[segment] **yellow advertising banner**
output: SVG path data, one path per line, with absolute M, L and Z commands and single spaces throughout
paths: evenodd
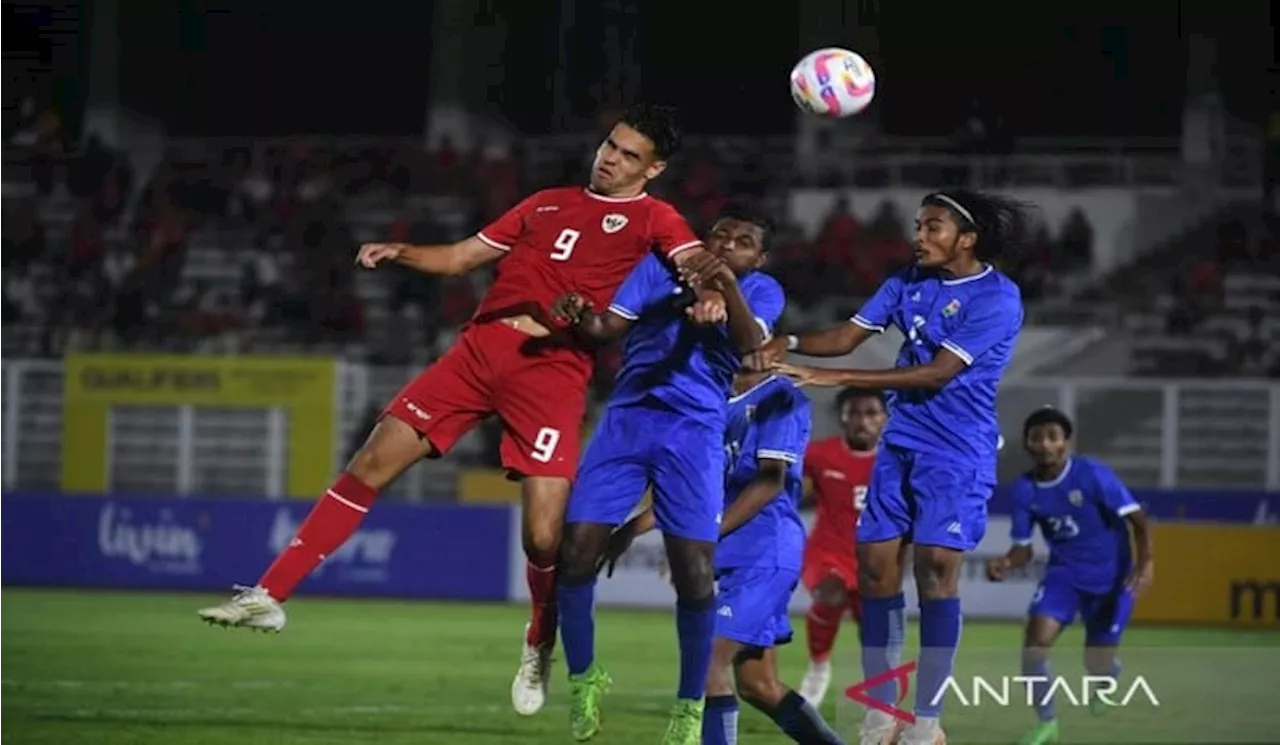
M 333 360 L 316 358 L 227 356 L 221 357 L 164 355 L 71 354 L 64 363 L 61 488 L 73 492 L 104 492 L 108 490 L 109 412 L 114 407 L 143 406 L 185 406 L 243 408 L 282 408 L 288 419 L 286 494 L 313 498 L 324 490 L 332 475 L 336 425 L 335 397 L 336 365 Z
M 1159 523 L 1154 526 L 1156 577 L 1152 587 L 1137 601 L 1134 615 L 1135 621 L 1280 628 L 1280 526 L 1262 526 Z

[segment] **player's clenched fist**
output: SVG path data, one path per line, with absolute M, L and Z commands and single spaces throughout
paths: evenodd
M 577 293 L 568 293 L 559 297 L 553 302 L 550 310 L 553 317 L 572 324 L 578 323 L 589 305 L 586 299 Z
M 678 267 L 678 271 L 681 281 L 695 288 L 706 288 L 716 289 L 720 288 L 724 282 L 734 282 L 736 278 L 731 268 L 719 256 L 707 251 L 702 251 L 693 256 Z
M 986 567 L 987 578 L 993 582 L 1002 582 L 1006 577 L 1008 572 L 1011 567 L 1011 560 L 1006 556 L 998 556 L 988 561 Z
M 687 317 L 695 323 L 702 324 L 715 324 L 727 321 L 727 311 L 724 296 L 718 292 L 711 290 L 699 291 L 697 300 L 686 311 Z
M 397 243 L 366 243 L 361 246 L 357 259 L 357 264 L 365 268 L 372 269 L 382 262 L 398 260 L 403 253 L 407 244 Z

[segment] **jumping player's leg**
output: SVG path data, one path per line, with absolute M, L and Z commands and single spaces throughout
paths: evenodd
M 850 595 L 846 585 L 853 584 L 852 579 L 846 580 L 828 563 L 816 558 L 813 563 L 806 565 L 803 577 L 805 586 L 810 590 L 811 605 L 805 616 L 806 639 L 809 658 L 809 665 L 800 687 L 801 695 L 814 706 L 819 706 L 824 698 L 831 681 L 830 655 L 844 616 L 850 605 Z
M 555 588 L 557 562 L 566 508 L 579 458 L 589 365 L 569 350 L 555 347 L 539 348 L 536 340 L 523 339 L 517 354 L 506 355 L 498 365 L 501 374 L 495 385 L 494 406 L 505 427 L 500 447 L 502 464 L 513 477 L 522 479 L 522 539 L 526 560 L 526 575 L 531 601 L 531 617 L 525 633 L 526 656 L 539 650 L 546 654 L 554 646 L 557 628 Z M 519 333 L 501 326 L 492 333 L 509 335 Z
M 664 742 L 696 742 L 701 732 L 705 687 L 715 627 L 715 587 L 713 565 L 723 506 L 723 475 L 726 467 L 722 431 L 672 412 L 659 412 L 654 416 L 655 447 L 652 468 L 655 524 L 664 534 L 666 550 L 677 597 L 676 620 L 680 659 L 680 672 L 675 705 Z
M 280 630 L 286 621 L 282 605 L 293 593 L 299 583 L 355 533 L 378 493 L 420 458 L 444 455 L 458 439 L 488 412 L 489 392 L 485 383 L 485 370 L 466 336 L 447 355 L 412 381 L 390 402 L 367 440 L 304 520 L 293 540 L 276 558 L 254 587 L 242 591 L 224 604 L 199 611 L 202 620 L 225 626 Z
M 642 498 L 648 483 L 647 460 L 651 431 L 642 415 L 607 409 L 582 460 L 566 512 L 563 539 L 560 546 L 556 595 L 559 608 L 560 634 L 570 681 L 570 717 L 573 736 L 580 742 L 594 737 L 600 730 L 600 703 L 611 680 L 594 659 L 594 592 L 598 565 L 612 530 L 624 521 Z
M 991 490 L 990 479 L 976 469 L 915 453 L 908 475 L 908 486 L 913 496 L 912 538 L 915 545 L 915 575 L 920 598 L 920 647 L 915 709 L 916 721 L 903 735 L 904 743 L 932 742 L 942 737 L 938 722 L 942 712 L 942 697 L 938 694 L 952 670 L 961 635 L 962 622 L 958 586 L 965 554 L 976 547 L 986 532 L 986 502 Z
M 909 454 L 896 448 L 882 446 L 870 479 L 866 508 L 862 514 L 857 536 L 858 586 L 862 595 L 863 613 L 860 635 L 864 679 L 883 676 L 899 664 L 905 639 L 905 601 L 902 590 L 902 576 L 906 546 L 911 535 L 912 513 L 908 494 L 903 491 Z M 869 745 L 893 742 L 898 729 L 898 720 L 881 710 L 869 706 L 860 733 L 860 741 Z M 867 689 L 867 697 L 886 706 L 896 705 L 898 694 L 896 682 L 892 681 Z

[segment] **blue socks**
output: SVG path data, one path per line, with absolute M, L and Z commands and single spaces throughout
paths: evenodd
M 1051 687 L 1052 679 L 1051 668 L 1046 654 L 1042 651 L 1031 653 L 1024 650 L 1022 665 L 1022 675 L 1029 677 L 1042 678 L 1029 683 L 1032 702 L 1040 721 L 1047 722 L 1056 719 L 1056 712 L 1052 699 L 1046 699 Z
M 737 745 L 739 704 L 735 696 L 734 695 L 706 697 L 702 729 L 702 745 Z
M 862 650 L 862 663 L 864 679 L 868 679 L 887 672 L 899 664 L 905 639 L 905 597 L 900 593 L 889 598 L 863 598 L 863 617 L 860 627 L 860 635 Z M 889 705 L 896 704 L 898 695 L 896 679 L 868 690 L 868 697 Z
M 593 614 L 595 579 L 593 575 L 587 583 L 576 585 L 568 585 L 562 581 L 557 585 L 556 594 L 559 611 L 559 619 L 561 639 L 569 675 L 579 675 L 587 671 L 594 661 L 594 618 Z
M 789 691 L 771 715 L 780 730 L 794 741 L 806 745 L 844 745 L 843 741 L 822 718 L 818 712 L 795 691 Z M 704 738 L 704 745 L 708 742 Z
M 710 661 L 715 624 L 714 607 L 714 596 L 699 601 L 677 601 L 676 618 L 680 662 L 679 683 L 677 698 L 687 700 L 703 700 Z M 567 611 L 561 599 L 562 637 L 564 633 Z M 566 660 L 570 657 L 569 642 L 565 638 Z M 573 672 L 571 659 L 569 671 Z
M 946 599 L 922 600 L 920 604 L 920 622 L 921 652 L 918 665 L 915 713 L 917 717 L 938 718 L 943 707 L 942 687 L 952 672 L 956 651 L 960 640 L 962 623 L 959 597 Z

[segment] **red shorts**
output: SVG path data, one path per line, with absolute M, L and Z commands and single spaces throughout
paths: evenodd
M 811 543 L 806 549 L 801 580 L 804 586 L 811 591 L 831 575 L 837 577 L 845 589 L 851 593 L 857 593 L 857 565 L 856 558 L 852 553 L 826 550 Z
M 384 410 L 384 414 L 405 422 L 426 438 L 440 455 L 447 453 L 459 438 L 492 413 L 504 423 L 500 451 L 503 466 L 517 476 L 573 477 L 578 463 L 586 391 L 592 367 L 591 359 L 572 347 L 529 336 L 498 321 L 465 328 L 452 348 L 402 389 Z
M 857 586 L 857 569 L 856 558 L 847 552 L 826 551 L 817 546 L 817 550 L 806 550 L 801 579 L 804 587 L 811 592 L 822 582 L 829 577 L 834 576 L 840 580 L 848 596 L 848 607 L 854 619 L 860 623 L 862 616 L 860 597 Z

